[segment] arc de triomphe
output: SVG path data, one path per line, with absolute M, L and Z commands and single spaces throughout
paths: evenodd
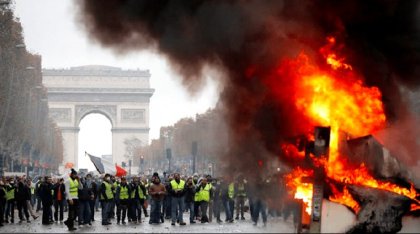
M 73 67 L 69 69 L 43 69 L 43 84 L 47 88 L 48 92 L 49 111 L 50 115 L 56 122 L 62 131 L 64 151 L 63 165 L 69 162 L 74 164 L 78 169 L 78 137 L 80 121 L 87 115 L 93 113 L 99 113 L 105 115 L 110 121 L 112 125 L 112 155 L 114 163 L 128 162 L 129 157 L 133 157 L 132 152 L 128 152 L 132 145 L 143 145 L 148 143 L 149 137 L 149 101 L 154 92 L 150 87 L 149 80 L 151 75 L 148 70 L 122 70 L 121 68 L 105 66 L 89 66 Z

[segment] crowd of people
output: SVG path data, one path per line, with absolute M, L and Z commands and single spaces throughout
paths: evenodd
M 249 211 L 252 223 L 256 226 L 261 214 L 264 227 L 267 222 L 267 212 L 273 216 L 283 215 L 284 220 L 293 212 L 297 212 L 298 205 L 286 190 L 279 188 L 278 181 L 271 181 L 267 179 L 260 179 L 250 182 L 244 176 L 213 178 L 209 175 L 197 175 L 187 176 L 177 173 L 160 176 L 157 172 L 150 176 L 115 177 L 106 173 L 101 179 L 90 174 L 80 176 L 73 168 L 67 178 L 53 178 L 47 175 L 35 183 L 27 177 L 3 178 L 0 182 L 0 227 L 6 223 L 15 224 L 15 209 L 18 211 L 19 222 L 30 222 L 38 218 L 38 214 L 42 209 L 42 225 L 50 225 L 56 222 L 64 223 L 70 232 L 76 230 L 76 225 L 91 225 L 95 220 L 95 212 L 101 211 L 101 225 L 112 225 L 111 220 L 116 220 L 116 225 L 124 225 L 128 223 L 141 224 L 145 217 L 149 217 L 149 224 L 160 224 L 168 220 L 174 225 L 187 225 L 188 220 L 190 225 L 200 222 L 204 223 L 213 222 L 213 218 L 218 223 L 232 223 L 239 219 L 246 220 L 244 213 Z M 64 215 L 68 211 L 67 218 L 64 222 Z M 224 222 L 220 213 L 224 213 Z M 184 218 L 184 213 L 190 216 Z

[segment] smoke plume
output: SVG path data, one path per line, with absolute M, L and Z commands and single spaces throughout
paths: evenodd
M 121 52 L 137 49 L 152 49 L 165 56 L 182 76 L 187 87 L 194 87 L 201 82 L 201 74 L 205 66 L 209 65 L 223 71 L 225 75 L 219 79 L 224 88 L 221 98 L 231 132 L 231 144 L 236 146 L 230 150 L 230 157 L 238 170 L 244 170 L 255 164 L 255 160 L 279 155 L 281 141 L 304 132 L 308 127 L 301 124 L 301 116 L 290 101 L 291 95 L 289 77 L 281 77 L 276 85 L 275 91 L 277 99 L 273 98 L 273 91 L 268 91 L 267 83 L 264 77 L 269 77 L 280 61 L 286 58 L 294 57 L 303 50 L 322 66 L 323 60 L 317 53 L 318 49 L 324 45 L 326 36 L 334 35 L 343 44 L 342 51 L 355 70 L 364 76 L 367 85 L 376 86 L 381 90 L 388 120 L 392 122 L 399 118 L 397 110 L 406 105 L 399 91 L 399 86 L 405 86 L 411 89 L 417 88 L 420 84 L 420 2 L 415 0 L 395 1 L 353 1 L 316 0 L 300 1 L 246 0 L 212 1 L 198 0 L 106 0 L 86 0 L 77 2 L 80 7 L 80 20 L 92 38 L 104 45 Z

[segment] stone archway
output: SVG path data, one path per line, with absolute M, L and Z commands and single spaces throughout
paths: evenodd
M 98 113 L 103 115 L 109 119 L 112 126 L 116 122 L 117 116 L 116 112 L 117 110 L 117 106 L 115 105 L 76 105 L 75 108 L 75 126 L 79 126 L 82 119 L 86 116 L 92 113 Z
M 119 68 L 104 66 L 84 66 L 67 69 L 47 69 L 43 70 L 43 84 L 48 90 L 48 97 L 50 117 L 54 119 L 62 131 L 63 137 L 64 155 L 63 166 L 68 162 L 73 163 L 78 168 L 78 138 L 80 121 L 87 115 L 93 113 L 99 113 L 104 115 L 111 121 L 112 127 L 112 154 L 113 162 L 120 164 L 127 161 L 127 155 L 136 156 L 129 152 L 126 143 L 131 140 L 136 139 L 143 143 L 147 143 L 149 139 L 149 108 L 150 98 L 154 92 L 149 83 L 150 75 L 149 71 L 137 70 L 123 70 Z M 132 171 L 135 172 L 135 167 L 132 167 Z

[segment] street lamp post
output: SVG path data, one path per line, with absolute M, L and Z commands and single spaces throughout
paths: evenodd
M 145 175 L 146 173 L 144 171 L 144 158 L 143 154 L 140 158 L 140 162 L 141 170 Z
M 192 158 L 193 156 L 192 163 L 192 173 L 194 174 L 196 171 L 196 161 L 198 149 L 198 145 L 197 141 L 193 141 L 192 144 Z
M 33 124 L 34 122 L 30 120 L 32 115 L 33 109 L 33 103 L 32 99 L 33 93 L 34 90 L 38 91 L 38 90 L 42 89 L 42 86 L 38 86 L 32 87 L 29 89 L 28 97 L 28 101 L 27 120 L 30 124 L 28 126 L 30 129 L 29 133 L 31 139 L 35 139 L 35 135 L 34 130 L 35 132 L 35 127 Z M 29 146 L 28 164 L 31 162 L 32 156 L 32 155 L 34 148 L 33 142 L 31 142 Z M 28 176 L 28 166 L 27 164 L 26 167 L 25 171 Z M 33 67 L 28 67 L 25 69 L 29 70 L 33 70 Z M 37 109 L 39 106 L 40 105 L 37 105 Z M 36 116 L 37 118 L 37 114 L 36 112 Z

